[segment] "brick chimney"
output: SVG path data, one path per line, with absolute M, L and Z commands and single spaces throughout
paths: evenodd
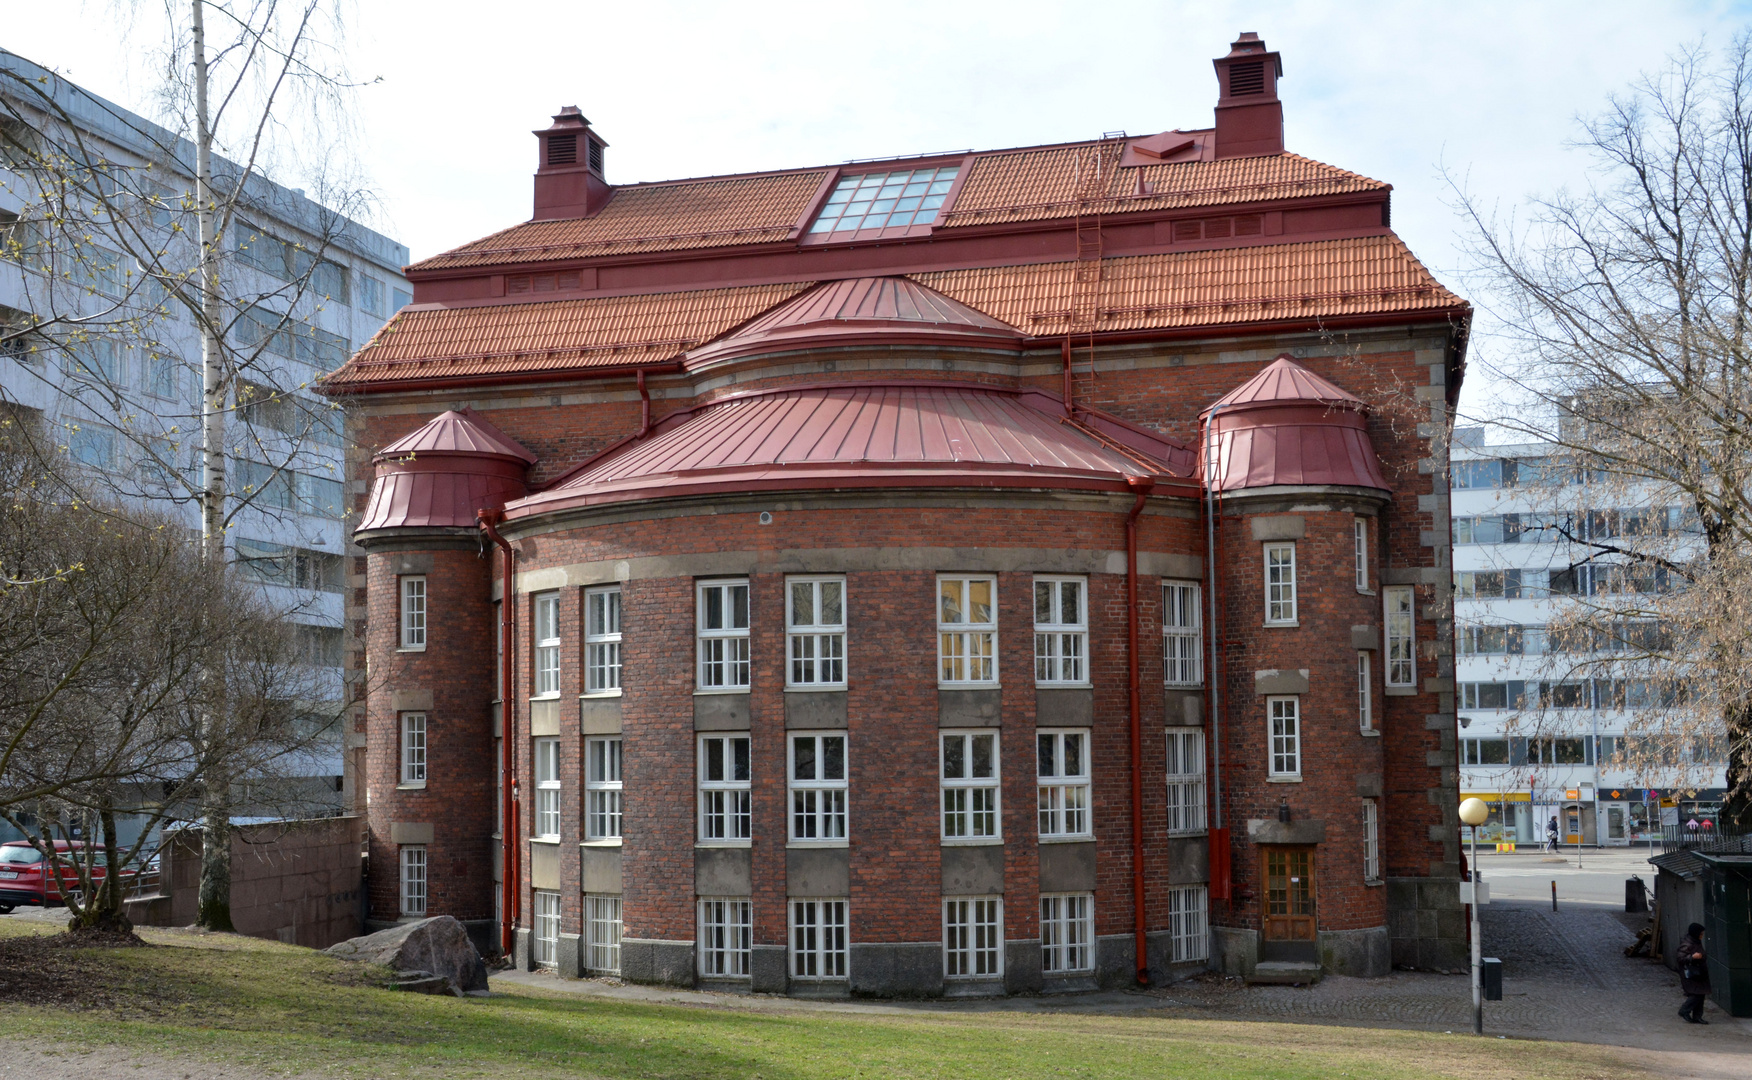
M 1276 82 L 1282 77 L 1281 54 L 1269 51 L 1256 33 L 1244 31 L 1233 44 L 1229 55 L 1213 60 L 1219 84 L 1219 99 L 1215 109 L 1215 158 L 1275 155 L 1284 151 L 1282 106 L 1277 94 Z
M 576 106 L 566 106 L 553 116 L 553 124 L 547 129 L 533 132 L 538 138 L 539 162 L 534 181 L 534 210 L 532 220 L 548 220 L 591 216 L 605 205 L 613 191 L 603 177 L 603 162 L 606 143 L 592 131 L 587 120 Z

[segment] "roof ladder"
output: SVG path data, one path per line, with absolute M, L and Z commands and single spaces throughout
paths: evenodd
M 1067 334 L 1071 342 L 1070 361 L 1075 400 L 1087 402 L 1095 391 L 1095 335 L 1098 328 L 1103 276 L 1103 250 L 1100 217 L 1109 198 L 1125 143 L 1124 132 L 1104 134 L 1101 140 L 1078 149 L 1076 164 L 1075 238 L 1076 248 Z

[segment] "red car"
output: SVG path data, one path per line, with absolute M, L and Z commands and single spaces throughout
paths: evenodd
M 45 906 L 49 903 L 64 903 L 63 890 L 77 895 L 79 891 L 78 876 L 70 858 L 63 854 L 85 848 L 84 842 L 56 840 L 55 847 L 60 865 L 58 872 L 54 869 L 45 874 L 45 863 L 42 853 L 27 841 L 13 841 L 0 844 L 0 914 L 10 913 L 17 906 Z M 101 861 L 91 869 L 94 881 L 101 881 L 107 874 Z M 126 878 L 135 877 L 134 871 L 125 871 Z

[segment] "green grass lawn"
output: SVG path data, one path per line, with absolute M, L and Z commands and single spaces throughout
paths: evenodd
M 1223 1078 L 1355 1077 L 1418 1080 L 1449 1077 L 1627 1078 L 1645 1076 L 1604 1048 L 1343 1027 L 1199 1021 L 1141 1016 L 1109 1017 L 942 1013 L 873 1016 L 802 1010 L 777 1012 L 619 1002 L 506 985 L 491 998 L 466 1000 L 385 992 L 374 981 L 383 974 L 299 948 L 245 938 L 145 930 L 150 948 L 60 950 L 50 963 L 90 995 L 88 1007 L 24 1003 L 11 991 L 0 1015 L 0 1036 L 35 1045 L 122 1045 L 159 1058 L 192 1054 L 271 1076 L 276 1071 L 364 1077 L 569 1077 L 830 1080 L 859 1077 Z M 0 939 L 45 932 L 50 926 L 0 921 Z

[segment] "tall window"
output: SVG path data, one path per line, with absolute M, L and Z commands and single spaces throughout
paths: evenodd
M 1036 577 L 1034 581 L 1036 680 L 1039 684 L 1086 684 L 1088 680 L 1088 633 L 1086 603 L 1086 580 L 1081 578 Z
M 1167 889 L 1171 946 L 1171 962 L 1176 963 L 1209 959 L 1209 935 L 1207 921 L 1207 886 L 1195 885 Z
M 749 584 L 745 581 L 711 581 L 699 583 L 697 599 L 698 621 L 699 685 L 701 689 L 747 689 L 750 685 L 749 634 Z
M 1370 652 L 1358 650 L 1356 664 L 1358 713 L 1360 730 L 1367 732 L 1373 730 L 1371 673 Z
M 1194 686 L 1202 684 L 1202 673 L 1200 588 L 1197 584 L 1169 583 L 1163 585 L 1163 619 L 1164 679 L 1166 684 L 1176 686 Z
M 1301 772 L 1299 727 L 1299 697 L 1268 697 L 1267 702 L 1269 717 L 1269 776 L 1300 779 Z
M 617 586 L 587 589 L 585 596 L 586 610 L 586 693 L 612 693 L 621 689 L 621 588 Z
M 535 835 L 539 839 L 558 840 L 560 833 L 560 787 L 559 739 L 555 738 L 539 738 L 534 741 L 536 796 Z
M 401 912 L 403 916 L 425 916 L 427 909 L 427 871 L 426 848 L 422 846 L 403 846 L 399 849 Z
M 995 577 L 941 577 L 939 581 L 938 635 L 939 639 L 939 680 L 948 685 L 991 684 L 997 682 L 996 639 L 997 635 L 996 582 Z
M 968 898 L 945 898 L 944 906 L 945 975 L 950 978 L 994 978 L 1002 975 L 1002 900 L 996 897 L 972 897 Z
M 1386 685 L 1390 687 L 1415 687 L 1415 639 L 1413 617 L 1413 590 L 1409 586 L 1384 589 L 1386 652 L 1387 667 Z
M 751 839 L 750 740 L 749 736 L 711 736 L 700 738 L 699 782 L 700 786 L 700 838 L 707 841 L 746 840 Z
M 591 738 L 586 743 L 587 839 L 592 840 L 618 839 L 621 835 L 622 811 L 622 738 Z
M 791 839 L 798 841 L 844 841 L 847 837 L 847 740 L 844 734 L 793 734 L 790 739 Z
M 1037 732 L 1038 825 L 1040 838 L 1089 835 L 1091 826 L 1089 812 L 1090 777 L 1088 755 L 1089 736 L 1085 731 Z
M 1354 556 L 1357 592 L 1365 592 L 1369 591 L 1368 557 L 1368 524 L 1366 518 L 1358 517 L 1353 520 L 1354 540 Z
M 1368 798 L 1363 800 L 1363 851 L 1364 877 L 1366 881 L 1380 881 L 1380 860 L 1378 814 L 1378 803 L 1376 799 Z
M 619 974 L 622 927 L 622 898 L 618 896 L 587 895 L 585 899 L 586 911 L 586 968 L 594 973 Z
M 426 713 L 403 713 L 401 719 L 401 758 L 400 783 L 424 785 L 426 781 L 427 749 L 426 740 Z
M 700 975 L 704 977 L 740 978 L 749 976 L 751 970 L 752 904 L 746 898 L 702 898 L 699 903 L 700 916 L 699 953 Z
M 1094 970 L 1093 894 L 1041 895 L 1040 929 L 1042 944 L 1042 970 L 1049 974 L 1065 974 Z
M 842 899 L 791 900 L 791 963 L 792 977 L 802 979 L 844 979 L 847 975 L 847 901 Z
M 535 684 L 535 696 L 550 697 L 559 695 L 560 656 L 559 593 L 542 593 L 534 597 L 535 628 L 534 632 Z
M 1294 543 L 1266 544 L 1264 548 L 1266 592 L 1266 623 L 1271 624 L 1289 624 L 1297 622 L 1295 548 Z
M 427 605 L 426 580 L 424 576 L 402 576 L 400 580 L 400 647 L 404 649 L 424 649 L 426 645 L 426 629 Z
M 837 578 L 792 578 L 787 581 L 787 621 L 788 683 L 793 686 L 839 687 L 845 685 L 845 580 Z
M 1170 729 L 1166 736 L 1167 830 L 1172 833 L 1196 833 L 1206 828 L 1205 800 L 1206 765 L 1203 730 Z
M 998 735 L 990 732 L 968 733 L 946 732 L 941 734 L 941 783 L 943 807 L 943 838 L 948 839 L 995 838 L 1000 837 Z
M 556 966 L 557 960 L 561 897 L 558 892 L 543 890 L 533 890 L 534 916 L 532 959 L 536 964 L 545 967 Z

